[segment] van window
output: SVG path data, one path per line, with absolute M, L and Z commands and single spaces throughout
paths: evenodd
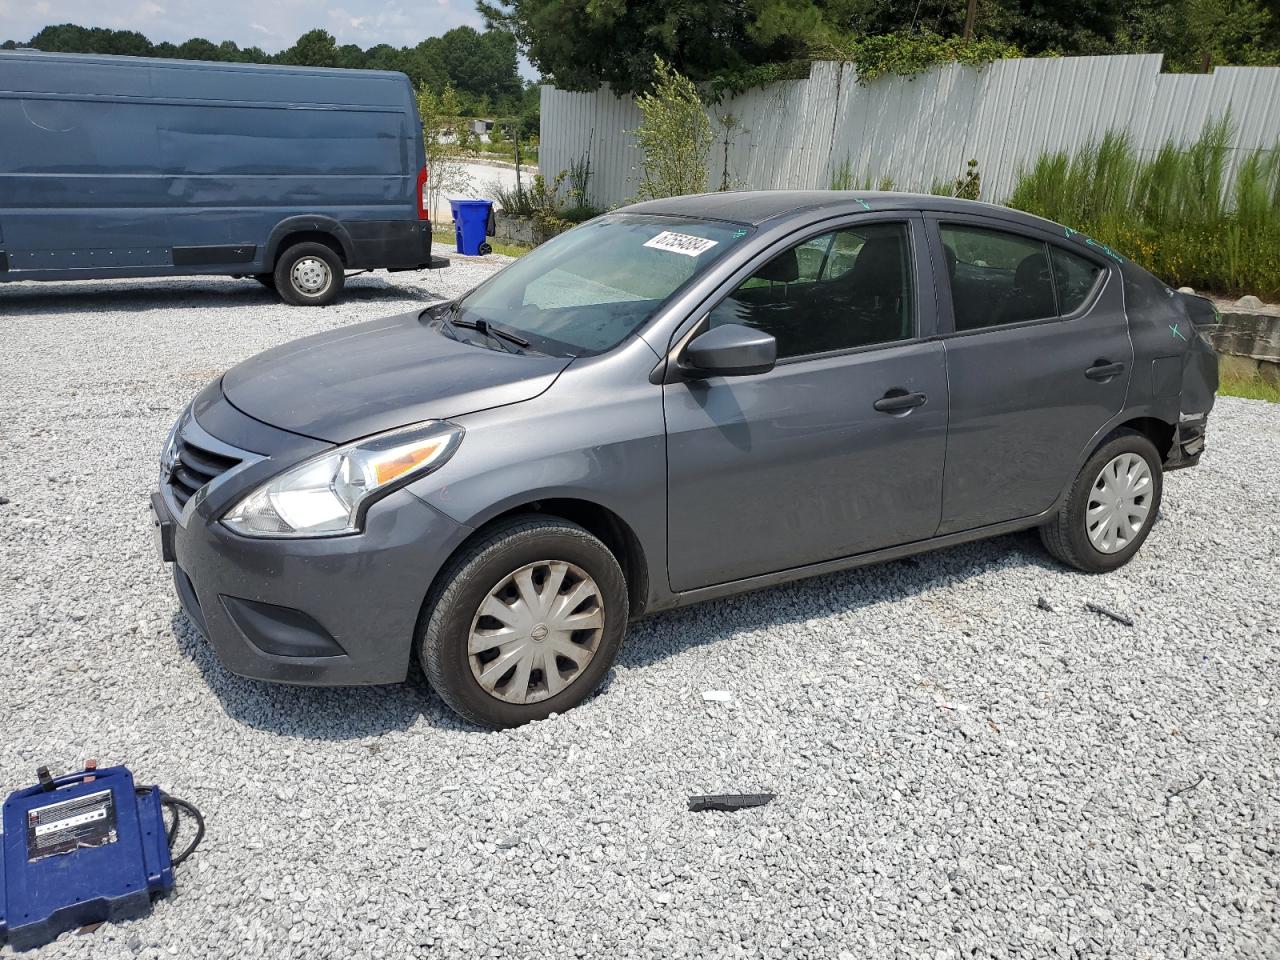
M 908 339 L 914 335 L 914 303 L 908 226 L 904 223 L 876 223 L 829 232 L 795 246 L 776 256 L 723 300 L 709 314 L 709 326 L 737 323 L 759 329 L 776 337 L 778 358 L 804 356 Z

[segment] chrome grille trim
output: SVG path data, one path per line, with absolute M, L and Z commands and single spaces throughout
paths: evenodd
M 161 490 L 173 514 L 184 528 L 191 512 L 215 489 L 229 478 L 262 461 L 266 457 L 237 448 L 214 437 L 202 428 L 188 408 L 180 420 L 176 431 L 174 454 L 170 462 L 162 464 Z

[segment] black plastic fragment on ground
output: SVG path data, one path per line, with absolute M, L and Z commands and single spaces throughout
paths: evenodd
M 1090 602 L 1086 602 L 1085 608 L 1090 611 L 1109 618 L 1128 627 L 1134 626 L 1134 622 L 1130 617 L 1113 611 L 1100 605 Z
M 774 799 L 775 795 L 770 793 L 754 794 L 695 795 L 690 797 L 688 803 L 689 810 L 693 812 L 712 811 L 722 811 L 731 812 L 766 805 Z

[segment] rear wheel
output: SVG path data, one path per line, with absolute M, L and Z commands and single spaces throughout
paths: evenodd
M 609 548 L 582 527 L 561 519 L 529 515 L 508 521 L 460 554 L 439 578 L 419 634 L 419 656 L 429 683 L 453 710 L 472 722 L 496 728 L 515 726 L 572 708 L 593 692 L 606 675 L 622 643 L 628 617 L 628 597 L 623 573 Z
M 1118 568 L 1129 561 L 1145 541 L 1157 516 L 1162 494 L 1162 462 L 1158 451 L 1147 437 L 1133 431 L 1123 431 L 1115 435 L 1101 446 L 1080 470 L 1063 505 L 1053 519 L 1040 528 L 1041 538 L 1049 552 L 1062 562 L 1088 572 L 1105 572 Z
M 343 264 L 336 253 L 325 245 L 315 242 L 303 242 L 291 246 L 280 254 L 273 275 L 276 289 L 287 303 L 302 306 L 322 306 L 333 302 L 342 290 L 345 277 Z

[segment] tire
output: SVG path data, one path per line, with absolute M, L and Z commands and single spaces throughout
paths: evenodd
M 303 242 L 290 246 L 280 254 L 273 274 L 275 287 L 284 301 L 296 306 L 323 306 L 334 302 L 342 291 L 345 278 L 343 265 L 337 254 L 323 243 Z
M 1082 467 L 1058 513 L 1040 529 L 1041 539 L 1049 553 L 1063 563 L 1089 573 L 1109 572 L 1126 564 L 1140 549 L 1157 517 L 1162 497 L 1162 460 L 1156 448 L 1145 435 L 1123 429 L 1107 439 Z M 1135 530 L 1129 517 L 1125 522 L 1123 535 L 1108 537 L 1104 526 L 1094 519 L 1091 533 L 1089 509 L 1106 510 L 1103 498 L 1110 495 L 1105 485 L 1115 488 L 1142 474 L 1135 457 L 1144 461 L 1149 480 L 1145 487 L 1139 486 L 1121 506 L 1145 507 L 1145 514 Z M 1122 457 L 1120 472 L 1104 482 L 1103 469 L 1114 470 L 1113 466 Z M 1095 536 L 1102 536 L 1101 545 L 1095 543 Z
M 494 728 L 512 727 L 568 710 L 595 691 L 609 671 L 625 636 L 629 612 L 626 582 L 617 560 L 604 543 L 580 526 L 553 516 L 523 515 L 497 526 L 454 558 L 439 577 L 424 608 L 417 639 L 420 662 L 429 684 L 456 713 L 473 723 Z M 547 605 L 534 610 L 511 577 L 528 570 L 526 587 Z M 509 605 L 500 615 L 515 626 L 481 613 L 481 606 L 491 600 Z M 559 623 L 592 623 L 598 610 L 600 628 L 552 630 Z M 469 651 L 474 630 L 477 645 L 492 645 L 474 655 Z M 570 605 L 559 619 L 553 609 L 558 600 Z M 563 567 L 562 578 L 552 583 L 553 570 Z M 548 666 L 557 672 L 554 683 L 547 675 Z M 490 639 L 508 633 L 512 640 Z M 505 657 L 510 666 L 497 663 Z M 535 610 L 529 618 L 520 615 Z
M 252 277 L 264 287 L 274 291 L 276 288 L 276 282 L 273 274 L 256 274 Z

